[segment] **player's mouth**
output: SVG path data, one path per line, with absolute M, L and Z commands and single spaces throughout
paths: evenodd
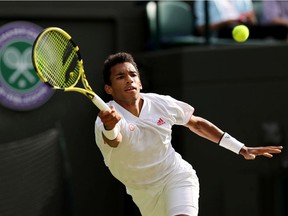
M 137 88 L 132 86 L 129 86 L 125 88 L 125 91 L 128 92 L 132 91 L 137 90 Z

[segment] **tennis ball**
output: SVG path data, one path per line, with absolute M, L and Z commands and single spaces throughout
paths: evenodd
M 234 27 L 232 31 L 232 35 L 235 41 L 240 42 L 244 42 L 248 39 L 249 35 L 249 30 L 247 26 L 243 25 L 238 25 Z

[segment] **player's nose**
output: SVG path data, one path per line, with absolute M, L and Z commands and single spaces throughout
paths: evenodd
M 129 75 L 127 75 L 126 79 L 127 83 L 132 83 L 133 81 L 133 77 Z

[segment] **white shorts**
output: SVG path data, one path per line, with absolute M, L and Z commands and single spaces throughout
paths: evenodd
M 198 177 L 197 177 L 196 173 L 189 164 L 190 168 L 184 172 L 179 172 L 168 177 L 163 184 L 155 186 L 148 187 L 140 189 L 133 189 L 129 188 L 128 190 L 137 206 L 139 207 L 142 216 L 173 216 L 181 214 L 185 214 L 191 216 L 197 216 L 198 214 L 199 185 Z

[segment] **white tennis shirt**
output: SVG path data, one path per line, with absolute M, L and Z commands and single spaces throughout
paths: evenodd
M 105 144 L 102 135 L 103 125 L 99 117 L 96 118 L 95 129 L 96 142 L 104 158 L 104 162 L 111 172 L 113 176 L 127 186 L 135 188 L 156 183 L 165 176 L 166 176 L 176 167 L 178 167 L 182 160 L 180 155 L 175 151 L 171 144 L 171 139 L 172 127 L 174 124 L 179 125 L 185 125 L 189 120 L 195 109 L 188 104 L 177 100 L 169 96 L 165 96 L 152 93 L 141 93 L 144 103 L 139 117 L 135 116 L 126 110 L 114 101 L 110 101 L 107 105 L 113 105 L 117 111 L 123 116 L 119 123 L 123 140 L 116 148 L 112 148 L 107 144 Z

